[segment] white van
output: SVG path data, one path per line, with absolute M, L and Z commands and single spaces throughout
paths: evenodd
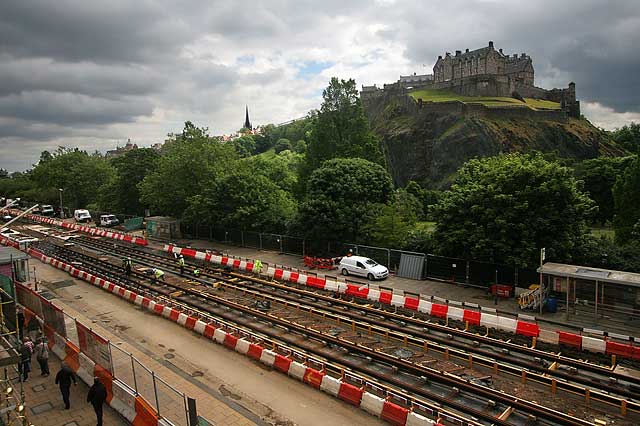
M 41 215 L 46 216 L 54 216 L 54 209 L 52 205 L 42 205 L 40 211 Z
M 74 218 L 76 222 L 89 222 L 93 219 L 92 218 L 88 210 L 84 209 L 78 209 L 74 211 Z
M 339 265 L 340 272 L 344 275 L 357 275 L 366 277 L 370 280 L 387 278 L 389 274 L 388 269 L 384 266 L 379 264 L 372 259 L 360 256 L 348 256 L 342 258 Z
M 106 214 L 108 215 L 101 215 L 100 218 L 100 226 L 107 227 L 111 227 L 115 226 L 119 224 L 119 220 L 116 216 L 111 214 Z

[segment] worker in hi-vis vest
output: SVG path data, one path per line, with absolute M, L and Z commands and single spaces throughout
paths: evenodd
M 197 278 L 199 278 L 200 274 L 200 270 L 197 268 L 196 267 L 193 271 L 193 275 Z
M 152 272 L 153 272 L 153 279 L 154 283 L 158 280 L 165 282 L 164 281 L 164 273 L 162 270 L 155 268 L 154 268 Z
M 179 258 L 178 263 L 180 270 L 180 274 L 183 275 L 184 275 L 185 261 L 183 255 L 180 255 Z
M 262 267 L 263 266 L 261 261 L 256 259 L 253 267 L 253 271 L 258 274 L 260 274 Z

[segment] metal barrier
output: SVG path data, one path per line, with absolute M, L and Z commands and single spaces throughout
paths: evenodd
M 189 224 L 181 223 L 181 231 L 185 237 L 220 242 L 225 244 L 264 250 L 270 250 L 285 254 L 303 256 L 311 254 L 327 257 L 343 256 L 350 252 L 354 254 L 371 258 L 393 271 L 398 271 L 403 255 L 424 256 L 424 265 L 421 279 L 435 279 L 484 288 L 496 283 L 518 287 L 527 288 L 538 281 L 538 275 L 535 270 L 482 261 L 440 256 L 394 249 L 333 241 L 308 241 L 303 238 L 289 235 L 240 230 L 205 224 Z

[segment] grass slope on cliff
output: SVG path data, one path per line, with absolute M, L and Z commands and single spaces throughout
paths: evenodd
M 470 159 L 492 156 L 502 153 L 539 151 L 578 161 L 601 156 L 622 156 L 626 152 L 600 130 L 585 119 L 569 119 L 565 122 L 548 121 L 529 119 L 493 119 L 427 112 L 422 109 L 406 107 L 406 99 L 395 97 L 379 98 L 368 105 L 366 110 L 373 130 L 382 140 L 383 148 L 394 182 L 402 186 L 412 179 L 421 184 L 443 188 L 449 185 L 452 177 L 462 164 Z
M 410 92 L 409 96 L 416 100 L 421 99 L 426 102 L 446 102 L 457 101 L 465 103 L 478 103 L 490 107 L 520 107 L 534 109 L 548 109 L 557 110 L 562 106 L 556 102 L 545 100 L 529 98 L 525 98 L 524 102 L 518 99 L 510 97 L 472 97 L 459 95 L 453 92 L 441 89 L 419 89 Z

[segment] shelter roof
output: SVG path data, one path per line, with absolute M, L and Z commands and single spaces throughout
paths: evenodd
M 604 269 L 600 268 L 554 263 L 545 263 L 542 267 L 538 268 L 538 272 L 545 274 L 558 276 L 575 278 L 594 281 L 614 283 L 636 287 L 640 287 L 640 273 L 636 273 Z

